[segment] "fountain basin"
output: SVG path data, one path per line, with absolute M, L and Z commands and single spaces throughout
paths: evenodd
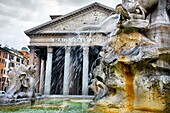
M 37 97 L 35 102 L 31 102 L 31 100 L 29 99 L 21 99 L 13 100 L 13 103 L 11 104 L 5 104 L 5 102 L 2 106 L 2 103 L 0 107 L 0 112 L 4 112 L 23 113 L 44 113 L 42 112 L 51 113 L 86 113 L 94 113 L 91 111 L 86 111 L 86 109 L 90 107 L 90 104 L 89 104 L 92 100 L 92 96 L 82 98 L 81 96 L 70 96 L 73 98 L 67 98 L 67 96 L 53 96 L 48 95 L 50 96 L 45 95 L 47 96 Z

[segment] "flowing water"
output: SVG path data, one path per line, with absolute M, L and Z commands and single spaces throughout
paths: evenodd
M 69 90 L 69 94 L 72 95 L 81 95 L 82 89 L 82 83 L 83 59 L 83 47 L 79 46 L 72 46 L 71 49 L 71 54 L 70 52 L 71 60 L 70 67 Z M 55 49 L 54 47 L 53 58 L 52 71 L 51 94 L 62 94 L 63 85 L 64 67 L 65 51 L 64 47 L 56 47 Z M 89 80 L 90 82 L 93 77 L 90 73 L 92 73 L 93 69 L 98 65 L 99 65 L 100 61 L 99 57 L 99 52 L 101 51 L 102 47 L 98 46 L 92 46 L 94 47 L 90 47 L 89 50 Z M 93 94 L 91 90 L 90 89 L 89 94 Z
M 64 67 L 65 50 L 65 48 L 63 47 L 55 47 L 53 51 L 53 59 L 52 68 L 52 72 L 51 87 L 51 94 L 62 94 L 63 84 L 61 83 L 63 83 Z

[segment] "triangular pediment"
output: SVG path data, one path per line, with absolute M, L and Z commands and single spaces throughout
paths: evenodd
M 83 32 L 83 29 L 80 29 L 86 27 L 86 26 L 97 25 L 104 21 L 112 13 L 114 13 L 114 9 L 96 2 L 94 3 L 89 5 L 72 12 L 54 19 L 45 23 L 30 29 L 24 32 L 28 35 L 34 34 L 57 33 L 64 33 L 75 32 L 79 30 L 81 31 L 82 30 Z

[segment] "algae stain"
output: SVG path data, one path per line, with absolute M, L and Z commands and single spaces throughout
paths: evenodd
M 122 69 L 122 73 L 125 78 L 126 85 L 125 88 L 127 98 L 126 105 L 125 105 L 127 109 L 132 110 L 134 109 L 134 104 L 135 94 L 133 80 L 134 82 L 134 75 L 132 71 L 131 72 L 131 67 L 128 65 L 122 63 L 121 66 Z

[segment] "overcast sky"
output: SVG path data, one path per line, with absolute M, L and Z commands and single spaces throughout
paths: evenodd
M 90 4 L 94 2 L 98 2 L 105 5 L 109 6 L 113 8 L 123 0 L 0 0 L 0 42 L 4 47 L 6 43 L 9 47 L 13 47 L 19 50 L 22 47 L 27 47 L 28 44 L 29 46 L 29 37 L 27 37 L 24 33 L 24 31 L 31 28 L 41 24 L 50 20 L 49 14 L 50 15 L 63 15 L 80 8 Z

